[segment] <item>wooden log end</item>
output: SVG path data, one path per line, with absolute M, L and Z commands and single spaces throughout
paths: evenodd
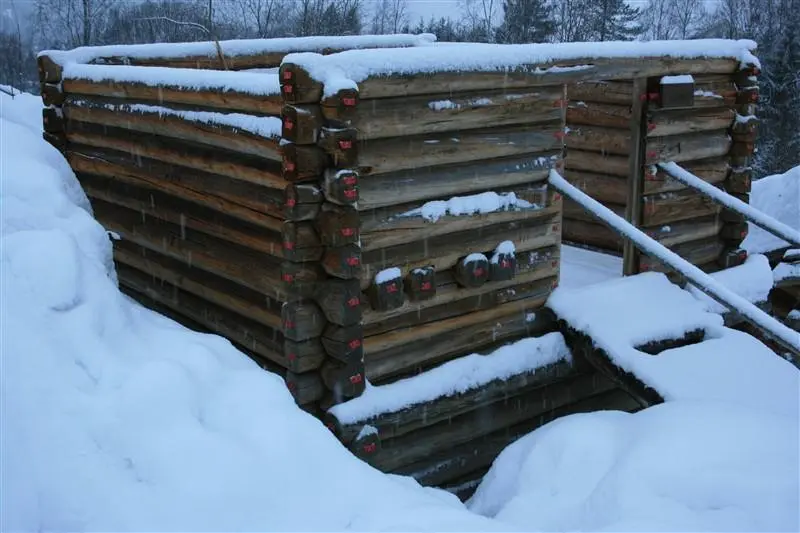
M 361 303 L 362 305 L 360 284 L 359 280 L 329 280 L 318 285 L 315 298 L 327 320 L 341 326 L 350 326 L 360 323 L 362 316 Z
M 320 372 L 325 387 L 333 393 L 334 397 L 339 402 L 361 395 L 365 389 L 366 379 L 364 369 L 363 359 L 352 358 L 349 362 L 344 364 L 330 359 L 324 363 Z
M 379 271 L 375 277 L 374 282 L 369 289 L 369 297 L 372 308 L 378 311 L 386 311 L 397 308 L 402 306 L 405 301 L 402 273 L 399 268 L 394 267 Z
M 44 130 L 43 135 L 44 140 L 50 144 L 63 154 L 66 152 L 67 146 L 67 142 L 66 137 L 64 133 L 53 133 L 45 131 Z
M 45 55 L 39 55 L 37 58 L 37 66 L 40 82 L 45 83 L 57 83 L 61 81 L 63 74 L 63 68 L 49 56 Z
M 287 370 L 284 380 L 287 387 L 298 405 L 306 405 L 319 400 L 324 396 L 325 388 L 320 373 L 314 372 L 299 374 Z
M 344 363 L 348 363 L 353 359 L 362 360 L 364 355 L 363 346 L 364 334 L 362 324 L 357 324 L 344 327 L 333 324 L 329 324 L 326 328 L 321 339 L 322 344 L 328 355 L 333 358 Z
M 507 281 L 513 279 L 516 273 L 517 265 L 514 244 L 510 241 L 504 241 L 495 251 L 491 258 L 489 266 L 489 279 L 492 281 Z
M 298 65 L 286 62 L 281 64 L 279 71 L 279 79 L 281 87 L 281 94 L 284 102 L 289 103 L 318 103 L 322 97 L 323 89 L 322 83 L 313 79 L 305 69 Z
M 435 297 L 436 293 L 436 288 L 435 269 L 431 266 L 426 267 L 415 268 L 410 271 L 407 276 L 404 285 L 411 301 L 423 301 Z
M 485 255 L 480 253 L 473 253 L 460 260 L 457 264 L 455 278 L 459 285 L 466 288 L 480 287 L 489 279 L 490 271 L 489 261 Z
M 280 150 L 282 161 L 282 176 L 285 180 L 290 182 L 311 181 L 317 181 L 319 176 L 323 174 L 324 170 L 329 164 L 328 158 L 324 151 L 316 146 L 300 145 L 289 142 L 283 142 L 280 146 Z
M 43 127 L 45 132 L 63 134 L 65 130 L 65 122 L 61 108 L 52 106 L 43 108 L 42 111 Z
M 281 114 L 282 124 L 282 137 L 286 140 L 299 145 L 311 145 L 316 143 L 322 126 L 322 118 L 318 107 L 306 105 L 285 105 L 282 110 Z
M 725 223 L 720 231 L 721 238 L 727 243 L 737 246 L 744 240 L 748 233 L 748 226 L 746 222 L 744 223 Z
M 355 279 L 360 277 L 363 269 L 361 247 L 355 244 L 349 244 L 344 246 L 333 248 L 327 248 L 322 259 L 322 266 L 326 273 L 334 277 L 342 279 Z
M 736 103 L 737 105 L 756 104 L 760 101 L 760 94 L 758 86 L 750 86 L 742 89 L 737 92 Z
M 46 106 L 62 106 L 65 100 L 65 95 L 61 87 L 60 83 L 40 83 L 40 91 L 43 103 Z
M 378 453 L 381 448 L 381 440 L 377 429 L 369 425 L 365 425 L 357 435 L 355 439 L 348 446 L 351 452 L 359 458 L 369 463 Z
M 322 190 L 314 184 L 309 184 L 289 183 L 284 190 L 284 198 L 283 211 L 286 219 L 295 221 L 310 220 L 315 219 L 320 210 L 323 198 Z
M 341 170 L 332 170 L 326 171 L 324 181 L 324 193 L 327 200 L 338 205 L 349 206 L 355 206 L 359 198 L 359 180 L 357 172 L 347 169 Z
M 320 132 L 320 139 L 319 144 L 332 160 L 335 166 L 339 168 L 351 168 L 356 166 L 358 162 L 358 133 L 356 129 L 350 128 L 333 128 L 323 127 Z
M 317 284 L 326 278 L 325 273 L 317 266 L 312 263 L 299 263 L 288 261 L 284 261 L 281 265 L 281 283 L 288 296 L 292 299 L 296 299 L 309 298 L 313 297 Z
M 355 88 L 344 88 L 339 90 L 334 94 L 325 97 L 320 101 L 327 119 L 343 121 L 348 120 L 352 115 L 359 103 L 359 91 Z
M 325 246 L 334 247 L 339 247 L 351 244 L 357 244 L 360 239 L 360 234 L 359 230 L 360 222 L 359 213 L 354 209 L 334 206 L 331 204 L 324 204 L 316 222 L 321 241 Z
M 291 371 L 297 373 L 301 373 L 306 372 L 320 368 L 326 359 L 326 352 L 319 338 L 314 338 L 299 342 L 288 339 L 284 340 L 283 350 L 287 368 Z
M 728 248 L 721 253 L 717 262 L 721 268 L 726 269 L 741 265 L 747 260 L 748 254 L 746 250 L 736 247 L 734 248 Z
M 301 300 L 284 303 L 281 309 L 282 331 L 285 338 L 296 341 L 303 341 L 321 336 L 327 324 L 327 321 L 321 309 L 314 303 L 308 300 Z
M 729 193 L 741 194 L 745 195 L 750 193 L 752 185 L 751 173 L 749 169 L 744 170 L 735 170 L 730 173 L 724 183 L 724 189 Z
M 319 260 L 322 256 L 324 249 L 312 223 L 308 222 L 303 222 L 285 221 L 282 226 L 283 255 L 286 260 L 299 262 Z

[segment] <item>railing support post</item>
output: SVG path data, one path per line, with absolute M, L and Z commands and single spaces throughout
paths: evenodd
M 644 170 L 644 159 L 646 147 L 646 114 L 647 78 L 636 78 L 633 82 L 633 94 L 631 106 L 631 113 L 630 126 L 631 140 L 629 156 L 629 165 L 628 184 L 625 216 L 626 220 L 636 227 L 640 227 L 642 214 Z M 639 273 L 639 252 L 630 240 L 625 240 L 623 247 L 623 275 L 633 275 Z

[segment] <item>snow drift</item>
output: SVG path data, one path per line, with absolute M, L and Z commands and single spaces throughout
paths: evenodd
M 753 182 L 750 200 L 752 206 L 800 232 L 800 165 L 782 174 L 769 176 Z M 765 253 L 788 246 L 788 243 L 766 231 L 752 224 L 749 224 L 749 232 L 741 246 L 750 253 Z

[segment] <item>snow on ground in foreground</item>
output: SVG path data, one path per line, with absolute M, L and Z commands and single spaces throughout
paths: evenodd
M 748 257 L 746 261 L 741 265 L 710 274 L 717 281 L 752 303 L 759 303 L 767 301 L 769 293 L 773 286 L 773 273 L 768 259 L 764 255 L 756 254 Z M 702 302 L 708 311 L 721 314 L 728 311 L 727 307 L 714 300 L 694 286 L 689 285 L 687 289 L 696 298 Z
M 798 482 L 800 478 L 798 428 L 795 420 L 774 413 L 709 401 L 676 401 L 656 406 L 635 414 L 612 412 L 573 415 L 556 421 L 510 445 L 496 461 L 468 505 L 474 511 L 534 531 L 797 531 L 800 526 L 798 515 Z
M 752 206 L 783 223 L 795 229 L 800 231 L 800 165 L 782 174 L 769 176 L 753 182 L 750 200 Z M 749 232 L 741 246 L 750 253 L 765 253 L 788 246 L 788 243 L 766 231 L 752 224 L 749 224 Z
M 84 208 L 88 202 L 60 154 L 41 139 L 39 99 L 24 94 L 15 99 L 0 94 L 0 180 L 2 312 L 0 415 L 2 422 L 0 462 L 0 530 L 214 531 L 365 530 L 494 530 L 496 523 L 468 512 L 455 497 L 442 491 L 421 488 L 412 479 L 383 475 L 349 454 L 320 422 L 296 408 L 281 379 L 262 370 L 220 337 L 194 333 L 126 299 L 116 288 L 111 270 L 110 243 L 105 233 Z
M 578 289 L 593 284 L 618 278 L 622 276 L 622 261 L 620 257 L 566 245 L 561 245 L 561 262 L 560 287 L 567 289 Z

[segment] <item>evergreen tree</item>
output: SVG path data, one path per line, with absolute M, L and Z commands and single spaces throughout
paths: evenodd
M 521 43 L 544 42 L 550 39 L 555 34 L 555 23 L 553 19 L 553 7 L 545 0 L 505 0 L 503 4 L 504 17 L 502 25 L 497 29 L 497 41 L 503 43 Z
M 591 5 L 591 18 L 592 40 L 597 41 L 632 40 L 642 31 L 638 21 L 641 14 L 639 9 L 629 6 L 625 0 L 595 0 Z

